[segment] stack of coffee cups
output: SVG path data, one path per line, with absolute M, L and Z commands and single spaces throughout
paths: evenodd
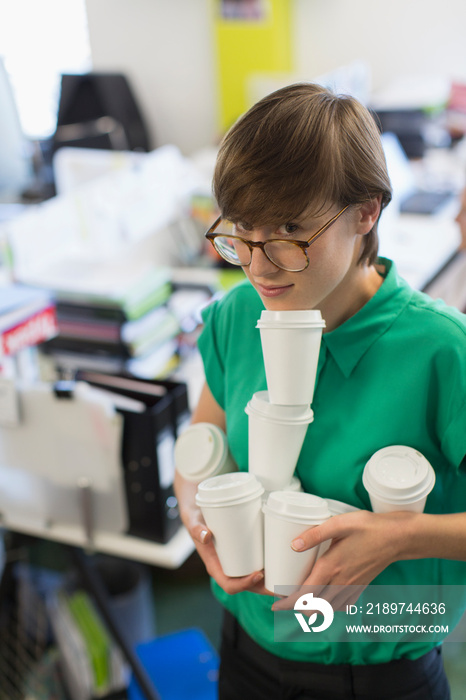
M 308 426 L 313 420 L 312 403 L 322 332 L 325 325 L 319 311 L 263 311 L 257 325 L 260 331 L 268 391 L 255 392 L 245 409 L 249 419 L 249 472 L 233 472 L 225 440 L 220 441 L 217 428 L 208 424 L 196 424 L 179 439 L 175 449 L 176 468 L 188 479 L 197 482 L 203 478 L 197 489 L 196 500 L 213 535 L 215 548 L 225 574 L 229 576 L 243 576 L 265 567 L 266 586 L 271 590 L 278 584 L 300 584 L 306 578 L 318 554 L 318 547 L 305 553 L 292 552 L 290 545 L 292 538 L 304 530 L 325 521 L 331 514 L 324 499 L 300 492 L 301 485 L 294 472 Z M 280 580 L 280 572 L 285 573 L 286 580 Z M 264 543 L 264 512 L 266 530 Z
M 291 550 L 291 541 L 302 532 L 327 520 L 331 515 L 325 500 L 309 494 L 292 492 L 289 488 L 309 424 L 313 421 L 312 403 L 323 328 L 325 324 L 318 310 L 274 311 L 264 310 L 257 324 L 260 333 L 268 391 L 254 393 L 245 410 L 249 418 L 249 472 L 255 475 L 268 493 L 263 506 L 264 520 L 264 561 L 265 587 L 272 592 L 277 585 L 299 586 L 308 576 L 319 553 L 319 547 L 299 553 Z
M 257 324 L 260 331 L 267 385 L 267 391 L 255 392 L 245 409 L 249 417 L 249 471 L 256 475 L 267 492 L 286 489 L 292 479 L 308 426 L 313 420 L 312 402 L 323 327 L 325 323 L 318 310 L 272 311 L 264 310 Z

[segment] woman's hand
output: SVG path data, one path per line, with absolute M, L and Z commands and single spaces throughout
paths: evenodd
M 233 594 L 243 591 L 250 591 L 258 593 L 269 593 L 265 589 L 263 583 L 264 576 L 262 571 L 256 571 L 246 576 L 240 577 L 228 577 L 224 573 L 215 550 L 212 533 L 201 519 L 201 515 L 193 524 L 192 529 L 189 530 L 197 550 L 206 567 L 208 573 L 219 585 L 226 593 Z
M 331 545 L 323 555 L 318 558 L 309 576 L 303 584 L 307 589 L 312 585 L 314 594 L 327 599 L 337 609 L 341 609 L 348 603 L 354 603 L 367 585 L 390 564 L 403 557 L 403 549 L 407 528 L 419 514 L 406 512 L 392 512 L 384 514 L 375 514 L 366 510 L 334 516 L 321 525 L 308 529 L 292 542 L 292 546 L 295 551 L 304 551 L 327 540 L 331 540 Z M 305 591 L 301 588 L 298 592 L 275 603 L 273 607 L 273 611 L 293 608 L 295 602 Z M 325 589 L 329 586 L 336 587 L 330 590 L 325 595 Z
M 181 518 L 191 537 L 208 573 L 226 593 L 233 594 L 243 591 L 248 591 L 271 595 L 264 587 L 263 582 L 264 577 L 262 571 L 255 571 L 247 576 L 239 577 L 227 577 L 223 571 L 214 546 L 212 532 L 207 528 L 200 509 L 195 502 L 196 485 L 187 481 L 177 474 L 175 478 L 175 491 L 180 504 Z
M 331 544 L 327 551 L 318 559 L 300 591 L 275 603 L 272 610 L 290 609 L 294 607 L 294 602 L 312 586 L 312 592 L 334 604 L 334 610 L 341 609 L 347 603 L 354 603 L 364 589 L 380 573 L 394 561 L 423 558 L 437 558 L 466 561 L 466 512 L 449 514 L 434 514 L 397 511 L 380 514 L 364 511 L 359 511 L 332 517 L 323 524 L 304 531 L 292 544 L 295 551 L 303 551 L 331 539 Z

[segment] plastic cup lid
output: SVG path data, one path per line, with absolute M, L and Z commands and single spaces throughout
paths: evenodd
M 264 512 L 279 518 L 289 520 L 296 522 L 314 523 L 316 524 L 329 518 L 331 513 L 325 500 L 317 496 L 303 492 L 283 491 L 270 492 L 266 503 L 263 508 Z
M 176 441 L 174 451 L 175 465 L 181 472 L 193 476 L 215 467 L 221 459 L 224 452 L 226 439 L 224 433 L 218 426 L 208 423 L 197 423 L 190 426 L 184 430 Z
M 255 392 L 245 408 L 245 412 L 249 415 L 253 413 L 273 421 L 283 423 L 292 423 L 299 424 L 312 422 L 314 415 L 312 410 L 309 405 L 280 405 L 270 403 L 269 396 L 267 391 Z
M 256 327 L 261 328 L 276 328 L 311 327 L 322 328 L 326 325 L 319 310 L 289 310 L 279 311 L 263 310 L 260 318 L 257 323 Z
M 426 458 L 419 452 L 412 447 L 395 445 L 384 448 L 376 452 L 368 461 L 363 472 L 363 484 L 367 491 L 377 497 L 390 501 L 409 501 L 419 499 L 428 495 L 435 484 L 435 472 Z
M 305 323 L 312 323 L 319 322 L 325 324 L 322 318 L 320 310 L 281 310 L 277 311 L 269 310 L 263 310 L 261 314 L 260 321 L 279 323 L 283 322 L 288 323 L 292 322 Z
M 206 479 L 199 484 L 196 496 L 196 503 L 201 506 L 223 506 L 249 500 L 262 495 L 264 489 L 257 478 L 252 473 L 246 472 L 236 472 L 219 475 Z

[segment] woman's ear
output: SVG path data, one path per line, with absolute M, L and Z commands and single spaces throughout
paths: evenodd
M 357 209 L 357 233 L 360 235 L 366 235 L 372 230 L 380 215 L 382 194 L 361 204 Z

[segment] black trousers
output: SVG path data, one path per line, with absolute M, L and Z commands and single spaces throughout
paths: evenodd
M 402 659 L 383 664 L 363 666 L 317 664 L 285 660 L 268 652 L 254 642 L 239 625 L 232 615 L 226 611 L 223 625 L 219 682 L 219 700 L 451 700 L 450 690 L 443 666 L 440 647 L 415 660 Z

